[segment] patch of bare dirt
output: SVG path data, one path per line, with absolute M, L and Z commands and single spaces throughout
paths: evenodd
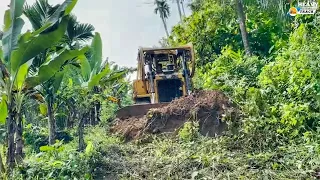
M 222 121 L 222 117 L 235 112 L 234 107 L 227 97 L 221 91 L 205 91 L 201 90 L 196 92 L 189 96 L 178 99 L 173 101 L 166 106 L 159 108 L 151 109 L 145 116 L 141 117 L 124 119 L 124 120 L 117 119 L 111 129 L 112 132 L 122 134 L 128 140 L 139 138 L 144 133 L 155 133 L 174 132 L 183 126 L 186 121 L 199 121 L 199 129 L 201 134 L 213 137 L 221 134 L 227 127 L 226 122 Z

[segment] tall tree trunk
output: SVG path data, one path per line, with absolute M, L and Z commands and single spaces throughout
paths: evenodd
M 65 119 L 64 129 L 67 130 L 68 128 L 69 122 L 71 118 L 71 114 L 72 116 L 70 109 L 66 110 L 68 111 L 68 115 L 66 121 Z
M 95 122 L 96 124 L 94 125 L 98 124 L 99 121 L 100 123 L 100 113 L 101 105 L 99 101 L 95 104 L 95 113 L 96 111 L 95 119 L 96 117 Z
M 180 1 L 179 3 L 180 0 L 176 0 L 177 5 L 180 19 L 180 22 L 182 22 L 182 14 L 180 5 Z
M 23 129 L 22 118 L 21 113 L 18 113 L 17 115 L 17 119 L 18 123 L 17 121 L 16 137 L 16 159 L 17 163 L 21 163 L 23 159 L 23 142 L 22 135 Z
M 100 122 L 99 116 L 100 118 L 100 103 L 98 100 L 94 102 L 94 105 L 93 110 L 94 114 L 93 118 L 94 117 L 92 125 L 94 125 L 98 124 L 99 120 Z M 94 89 L 93 88 L 95 94 L 99 94 L 101 93 L 101 89 L 99 87 L 95 86 Z
M 69 127 L 73 128 L 75 124 L 75 120 L 79 119 L 79 117 L 78 113 L 75 108 L 73 108 L 72 119 L 72 120 L 69 125 Z
M 169 39 L 169 34 L 166 22 L 164 17 L 162 16 L 161 18 L 163 22 L 164 28 L 167 36 Z
M 117 102 L 118 107 L 121 108 L 122 108 L 121 100 L 119 99 Z
M 185 12 L 184 1 L 182 0 L 180 1 L 183 13 L 184 17 L 186 16 Z
M 0 151 L 0 177 L 2 177 L 5 173 L 5 167 L 4 166 L 2 156 Z
M 78 118 L 76 117 L 77 115 L 75 108 L 70 104 L 68 110 L 69 108 L 69 113 L 67 128 L 73 127 L 74 121 L 74 120 Z
M 52 145 L 55 143 L 56 131 L 56 124 L 53 112 L 53 98 L 51 97 L 49 97 L 47 105 L 48 109 L 48 119 L 49 135 L 49 144 Z
M 94 126 L 95 122 L 95 113 L 96 115 L 95 110 L 95 104 L 94 102 L 93 106 L 90 111 L 90 125 Z
M 14 111 L 14 107 L 13 98 L 12 98 L 9 104 L 8 115 L 9 115 L 7 125 L 7 130 L 8 134 L 7 139 L 7 143 L 8 147 L 7 152 L 7 163 L 9 175 L 11 173 L 13 168 L 15 164 L 15 147 L 14 138 L 16 122 L 15 120 L 16 112 Z
M 243 5 L 241 1 L 242 0 L 236 0 L 236 6 L 239 22 L 240 29 L 243 43 L 244 44 L 244 48 L 246 52 L 247 55 L 251 55 L 251 51 L 248 38 L 248 34 L 246 28 L 246 24 L 245 22 L 246 20 Z
M 87 114 L 83 114 L 83 115 L 79 120 L 78 130 L 79 142 L 79 149 L 78 149 L 80 152 L 84 150 L 85 149 L 84 134 L 84 125 L 85 119 L 87 116 Z

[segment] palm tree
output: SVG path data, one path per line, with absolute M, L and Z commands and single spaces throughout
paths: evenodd
M 155 0 L 154 4 L 157 6 L 154 11 L 156 15 L 159 11 L 160 17 L 162 20 L 167 36 L 168 38 L 169 36 L 169 34 L 166 21 L 170 15 L 170 8 L 166 0 Z
M 93 38 L 93 34 L 94 28 L 91 24 L 83 24 L 78 22 L 76 16 L 71 15 L 64 38 L 60 43 L 56 45 L 56 49 L 52 50 L 48 49 L 35 58 L 34 62 L 31 67 L 31 69 L 38 69 L 39 65 L 43 63 L 50 54 L 55 52 L 57 49 L 61 49 L 65 46 L 72 50 L 80 48 L 81 43 Z M 28 19 L 31 23 L 34 30 L 37 30 L 45 24 L 47 20 L 52 14 L 60 5 L 53 6 L 48 3 L 48 0 L 37 0 L 32 6 L 26 5 L 24 8 L 24 14 Z M 40 91 L 43 96 L 46 96 L 46 101 L 48 110 L 47 115 L 48 113 L 49 138 L 49 144 L 53 144 L 55 140 L 56 128 L 56 123 L 54 115 L 54 110 L 53 108 L 55 93 L 58 89 L 53 89 L 52 86 L 56 80 L 52 79 L 41 85 L 41 89 Z M 67 63 L 72 64 L 74 63 L 71 59 Z
M 64 43 L 68 45 L 70 49 L 73 49 L 78 46 L 79 43 L 84 42 L 94 37 L 93 32 L 95 29 L 93 25 L 86 23 L 80 23 L 77 21 L 77 17 L 75 15 L 71 15 L 68 25 L 65 37 L 63 42 L 61 43 Z M 24 8 L 24 14 L 28 19 L 31 23 L 34 30 L 38 30 L 39 29 L 46 23 L 48 19 L 52 14 L 59 6 L 60 5 L 53 6 L 48 3 L 48 0 L 37 0 L 32 6 L 26 5 Z
M 244 12 L 242 0 L 236 0 L 235 3 L 237 11 L 239 23 L 239 25 L 241 33 L 242 39 L 244 46 L 245 51 L 247 55 L 251 55 L 251 51 L 249 43 L 248 34 L 246 28 L 246 23 L 245 12 Z
M 180 4 L 181 3 L 183 2 L 180 0 L 172 0 L 176 2 L 179 14 L 180 20 L 181 23 L 182 21 L 182 14 Z
M 94 26 L 90 24 L 86 23 L 80 23 L 77 21 L 77 17 L 75 15 L 71 15 L 67 29 L 66 36 L 66 43 L 68 44 L 69 48 L 74 49 L 79 46 L 80 43 L 85 42 L 93 38 L 94 34 L 93 33 L 95 30 Z
M 245 51 L 247 55 L 251 55 L 252 52 L 251 51 L 248 35 L 246 28 L 246 18 L 245 14 L 244 5 L 256 4 L 260 6 L 263 9 L 268 10 L 274 12 L 275 10 L 278 14 L 280 18 L 283 18 L 285 14 L 285 12 L 284 10 L 287 4 L 284 0 L 268 0 L 260 1 L 242 0 L 235 0 L 235 4 L 238 16 L 239 24 L 240 29 L 243 43 Z M 280 21 L 281 23 L 284 21 Z
M 186 16 L 185 12 L 184 1 L 185 0 L 180 0 L 181 6 L 183 13 L 184 16 Z

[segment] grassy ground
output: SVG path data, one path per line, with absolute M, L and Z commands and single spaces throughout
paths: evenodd
M 225 136 L 218 138 L 206 138 L 185 128 L 175 135 L 166 134 L 155 136 L 150 136 L 143 140 L 124 143 L 121 138 L 108 134 L 104 127 L 94 127 L 86 130 L 86 137 L 87 147 L 84 153 L 77 153 L 77 142 L 76 138 L 72 142 L 65 144 L 57 144 L 54 148 L 48 147 L 42 147 L 42 152 L 28 154 L 23 165 L 17 168 L 14 179 L 117 179 L 223 179 L 288 179 L 292 180 L 303 179 L 315 179 L 320 167 L 320 152 L 319 139 L 313 139 L 297 141 L 281 146 L 271 148 L 259 149 L 255 149 L 238 143 L 237 139 Z
M 252 149 L 233 144 L 233 138 L 221 137 L 215 139 L 192 135 L 192 138 L 186 139 L 187 134 L 180 134 L 175 137 L 163 135 L 162 136 L 152 137 L 152 141 L 145 143 L 138 142 L 124 143 L 119 143 L 119 141 L 109 141 L 108 148 L 97 150 L 105 153 L 103 158 L 109 165 L 109 176 L 124 179 L 315 179 L 316 173 L 320 164 L 319 144 L 314 141 L 305 142 L 298 144 L 291 144 L 273 149 L 259 150 Z

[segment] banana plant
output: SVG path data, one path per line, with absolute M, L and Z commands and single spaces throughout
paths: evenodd
M 73 50 L 79 49 L 80 42 L 84 42 L 91 39 L 93 36 L 94 27 L 90 24 L 79 23 L 75 15 L 70 15 L 70 18 L 64 38 L 52 49 L 47 49 L 38 56 L 30 68 L 37 69 L 40 63 L 47 61 L 45 60 L 54 53 L 56 49 L 61 49 L 67 48 Z M 62 69 L 47 81 L 41 84 L 39 91 L 41 95 L 45 97 L 45 104 L 40 104 L 41 107 L 46 106 L 47 111 L 46 112 L 48 118 L 49 140 L 49 144 L 51 145 L 55 143 L 56 129 L 56 123 L 54 115 L 54 111 L 55 97 L 64 76 L 66 70 Z M 32 6 L 26 5 L 24 9 L 24 14 L 28 19 L 31 23 L 33 28 L 35 31 L 41 28 L 43 24 L 47 21 L 47 17 L 52 16 L 54 9 L 59 8 L 59 5 L 53 6 L 48 3 L 48 0 L 37 0 Z M 69 56 L 70 59 L 66 62 L 64 66 L 71 65 L 76 65 L 74 62 L 75 58 L 73 56 Z M 82 51 L 78 55 L 86 53 Z
M 96 93 L 100 93 L 99 86 L 104 82 L 109 81 L 113 81 L 117 79 L 121 79 L 126 72 L 126 71 L 122 70 L 118 71 L 113 71 L 108 61 L 102 61 L 102 42 L 100 34 L 96 32 L 91 45 L 91 50 L 88 56 L 82 55 L 79 59 L 78 63 L 79 63 L 81 67 L 80 84 L 81 82 L 82 91 L 84 94 L 82 101 L 88 102 L 90 97 L 91 97 Z M 79 138 L 79 149 L 80 151 L 84 149 L 85 145 L 83 137 L 83 131 L 85 118 L 87 118 L 91 108 L 87 108 L 87 104 L 85 104 L 81 107 L 79 107 L 81 111 L 78 128 Z M 96 103 L 94 99 L 90 106 L 92 107 Z
M 7 144 L 8 148 L 7 153 L 7 164 L 9 172 L 10 173 L 15 163 L 15 147 L 14 143 L 15 139 L 14 135 L 16 131 L 15 127 L 17 122 L 22 120 L 20 115 L 22 102 L 28 91 L 45 81 L 49 80 L 60 68 L 59 66 L 65 61 L 67 56 L 77 56 L 78 52 L 74 53 L 66 50 L 47 60 L 49 61 L 42 64 L 38 71 L 31 77 L 30 66 L 34 58 L 40 53 L 58 43 L 63 37 L 67 28 L 69 19 L 69 15 L 76 4 L 77 0 L 66 0 L 59 6 L 48 20 L 41 28 L 36 31 L 27 31 L 26 33 L 20 34 L 25 21 L 21 18 L 23 11 L 25 0 L 11 0 L 10 9 L 5 11 L 4 20 L 4 25 L 2 41 L 2 51 L 1 64 L 0 82 L 1 86 L 4 90 L 1 96 L 1 108 L 2 112 L 0 118 L 0 122 L 5 122 L 7 125 Z
M 49 135 L 49 144 L 51 145 L 55 143 L 56 126 L 54 114 L 55 96 L 60 87 L 62 81 L 66 70 L 65 67 L 72 65 L 66 62 L 72 59 L 76 59 L 80 56 L 85 54 L 89 49 L 89 47 L 85 47 L 78 50 L 77 49 L 73 50 L 64 49 L 63 52 L 56 57 L 55 64 L 48 64 L 48 66 L 40 66 L 38 73 L 42 76 L 34 76 L 26 79 L 27 83 L 33 87 L 40 85 L 37 90 L 44 98 L 44 102 L 40 102 L 42 106 L 45 105 L 47 110 L 46 113 L 48 117 Z M 48 79 L 45 80 L 41 79 L 45 73 L 49 73 L 56 73 Z M 46 59 L 50 59 L 48 58 L 53 54 L 48 53 Z

